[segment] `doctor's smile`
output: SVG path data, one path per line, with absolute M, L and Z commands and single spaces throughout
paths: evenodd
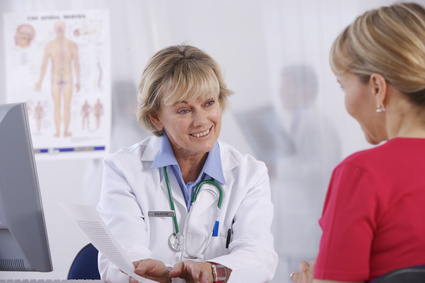
M 209 134 L 211 129 L 213 128 L 211 126 L 211 128 L 206 130 L 206 131 L 199 133 L 189 134 L 192 136 L 197 138 L 204 137 Z

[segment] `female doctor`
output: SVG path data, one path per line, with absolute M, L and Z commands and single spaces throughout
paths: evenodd
M 232 94 L 224 82 L 218 64 L 202 50 L 188 45 L 168 47 L 156 53 L 149 61 L 143 73 L 139 89 L 137 116 L 140 124 L 150 130 L 154 135 L 128 148 L 121 149 L 105 159 L 101 196 L 98 212 L 134 264 L 136 274 L 155 282 L 268 282 L 273 278 L 278 259 L 274 250 L 271 229 L 273 213 L 267 169 L 263 162 L 255 160 L 252 156 L 241 153 L 231 146 L 218 140 L 221 128 L 222 111 L 226 108 L 228 95 Z M 104 256 L 99 255 L 99 269 L 102 279 L 111 282 L 135 282 L 135 280 L 122 272 Z

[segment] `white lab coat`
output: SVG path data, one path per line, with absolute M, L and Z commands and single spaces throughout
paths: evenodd
M 174 232 L 172 217 L 148 217 L 148 212 L 170 210 L 169 197 L 162 169 L 151 169 L 152 163 L 161 145 L 161 137 L 150 137 L 128 148 L 122 149 L 106 158 L 102 186 L 100 202 L 98 206 L 99 213 L 132 261 L 148 258 L 152 258 L 163 261 L 167 266 L 172 266 L 181 260 L 181 253 L 173 251 L 168 244 L 170 235 Z M 223 200 L 219 216 L 220 226 L 218 238 L 213 236 L 205 254 L 205 260 L 222 264 L 232 269 L 229 282 L 261 283 L 270 281 L 274 275 L 278 260 L 274 247 L 271 229 L 274 208 L 271 201 L 269 180 L 265 163 L 256 160 L 251 156 L 242 154 L 234 148 L 220 141 L 219 143 L 222 166 L 226 184 L 222 186 Z M 183 195 L 174 174 L 168 174 L 180 231 L 183 231 L 187 210 Z M 128 282 L 128 277 L 118 270 L 107 258 L 100 254 L 99 259 L 99 269 L 102 279 L 112 282 Z M 226 248 L 226 239 L 229 228 L 233 229 L 232 239 L 228 248 Z M 172 282 L 185 282 L 175 278 Z

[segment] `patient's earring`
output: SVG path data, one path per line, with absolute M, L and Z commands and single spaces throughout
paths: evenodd
M 380 113 L 381 112 L 385 112 L 386 110 L 384 106 L 385 105 L 377 105 L 377 107 L 376 112 Z

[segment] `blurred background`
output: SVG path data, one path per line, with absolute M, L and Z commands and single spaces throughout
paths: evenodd
M 110 32 L 110 55 L 111 125 L 110 150 L 114 151 L 121 147 L 131 145 L 150 134 L 139 127 L 134 114 L 138 83 L 147 60 L 158 50 L 166 46 L 185 43 L 199 47 L 216 59 L 222 68 L 227 85 L 236 93 L 230 99 L 230 109 L 224 113 L 221 139 L 265 162 L 269 168 L 275 212 L 273 231 L 279 263 L 274 282 L 289 282 L 289 273 L 302 260 L 311 260 L 316 256 L 321 232 L 318 223 L 329 179 L 334 166 L 352 152 L 369 147 L 358 124 L 345 111 L 343 93 L 329 67 L 328 60 L 329 48 L 337 34 L 358 15 L 369 9 L 394 2 L 381 0 L 300 0 L 294 1 L 284 0 L 108 0 L 1 0 L 0 13 L 26 13 L 34 11 L 62 11 L 103 9 L 108 11 Z M 75 255 L 89 240 L 58 205 L 62 203 L 79 203 L 97 205 L 102 169 L 102 158 L 79 158 L 63 160 L 37 160 L 38 171 L 53 262 L 54 271 L 49 273 L 0 272 L 0 278 L 65 278 Z M 7 72 L 4 48 L 4 22 L 0 20 L 0 103 L 7 103 L 5 80 Z

